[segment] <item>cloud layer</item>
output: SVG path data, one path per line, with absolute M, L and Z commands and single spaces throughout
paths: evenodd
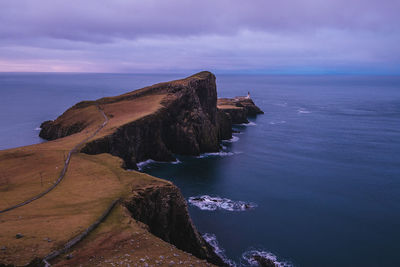
M 224 0 L 205 0 L 201 1 L 183 0 L 110 1 L 96 0 L 78 1 L 74 0 L 0 1 L 0 71 L 60 71 L 105 72 L 176 72 L 206 69 L 222 72 L 309 73 L 339 72 L 352 73 L 399 73 L 400 61 L 399 45 L 400 37 L 400 2 L 389 0 L 384 1 L 352 0 L 290 0 L 279 1 L 255 0 L 248 1 Z

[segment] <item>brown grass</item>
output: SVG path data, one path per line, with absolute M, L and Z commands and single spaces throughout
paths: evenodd
M 219 98 L 217 102 L 217 108 L 220 109 L 242 109 L 241 107 L 237 107 L 235 102 L 231 99 L 223 98 Z
M 5 246 L 6 250 L 0 250 L 0 263 L 26 264 L 35 257 L 44 257 L 52 251 L 61 247 L 70 239 L 81 232 L 94 222 L 114 199 L 125 196 L 130 193 L 132 189 L 156 183 L 165 183 L 161 180 L 138 172 L 125 171 L 121 167 L 121 160 L 108 154 L 92 155 L 77 153 L 72 156 L 66 176 L 55 189 L 43 197 L 27 205 L 5 213 L 0 214 L 0 245 Z M 1 151 L 0 156 L 0 210 L 22 202 L 47 189 L 58 178 L 68 152 L 77 144 L 89 136 L 103 123 L 104 119 L 96 107 L 91 105 L 80 109 L 70 109 L 56 121 L 63 124 L 72 124 L 79 120 L 87 125 L 83 131 L 64 138 L 45 143 Z M 111 133 L 120 126 L 152 113 L 160 108 L 163 95 L 142 96 L 133 100 L 106 104 L 102 106 L 109 119 L 107 126 L 101 130 L 95 138 Z M 16 233 L 21 233 L 24 237 L 20 239 L 15 239 Z
M 139 172 L 122 170 L 121 160 L 108 154 L 92 155 L 74 153 L 72 157 L 66 176 L 56 188 L 41 198 L 14 210 L 0 214 L 0 245 L 7 248 L 0 250 L 0 263 L 26 264 L 36 257 L 43 257 L 62 246 L 73 237 L 80 233 L 95 221 L 115 198 L 128 196 L 133 190 L 151 185 L 162 184 L 167 182 Z M 109 119 L 108 123 L 93 139 L 111 134 L 121 126 L 153 113 L 160 109 L 164 100 L 171 97 L 162 87 L 166 84 L 159 84 L 119 96 L 81 103 L 67 111 L 55 121 L 65 126 L 81 123 L 85 124 L 85 129 L 78 133 L 52 141 L 40 144 L 0 151 L 0 210 L 22 202 L 29 199 L 48 188 L 58 178 L 69 150 L 94 133 L 104 121 L 102 114 L 97 110 L 96 103 L 102 108 Z M 183 261 L 203 267 L 205 263 L 190 255 L 186 254 L 152 235 L 140 224 L 131 219 L 122 208 L 118 207 L 103 224 L 76 248 L 76 264 L 97 266 L 105 263 L 104 259 L 109 258 L 121 257 L 127 254 L 132 254 L 128 261 L 136 262 L 142 257 L 148 256 L 152 259 L 148 263 L 155 263 L 158 257 L 163 255 L 176 262 Z M 60 266 L 75 266 L 75 261 L 70 262 L 59 262 Z M 185 80 L 170 83 L 174 86 L 181 86 L 189 81 Z M 103 259 L 92 261 L 87 257 L 102 255 Z M 18 232 L 24 236 L 19 239 L 15 237 Z M 179 254 L 179 258 L 172 255 Z M 135 253 L 132 252 L 133 245 Z
M 54 266 L 109 266 L 113 264 L 116 266 L 134 266 L 134 264 L 139 264 L 144 267 L 144 261 L 150 266 L 170 266 L 171 261 L 184 266 L 209 266 L 211 265 L 187 253 L 180 251 L 172 245 L 161 240 L 148 232 L 147 227 L 141 223 L 131 219 L 127 210 L 121 206 L 117 206 L 105 221 L 91 234 L 87 238 L 68 253 L 73 258 L 68 260 L 63 257 L 58 258 L 54 263 Z

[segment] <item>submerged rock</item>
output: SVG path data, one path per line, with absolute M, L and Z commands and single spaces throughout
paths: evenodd
M 260 267 L 275 267 L 278 265 L 275 265 L 274 261 L 268 258 L 260 256 L 261 255 L 253 255 L 253 260 L 257 262 Z

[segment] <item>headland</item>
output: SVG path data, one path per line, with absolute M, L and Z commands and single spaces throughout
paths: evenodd
M 175 161 L 175 154 L 196 156 L 202 153 L 220 151 L 220 141 L 232 138 L 232 124 L 248 122 L 247 117 L 263 113 L 250 98 L 242 97 L 227 99 L 218 99 L 214 74 L 208 72 L 201 72 L 184 79 L 158 84 L 117 96 L 102 98 L 95 101 L 83 101 L 70 108 L 55 120 L 42 123 L 40 136 L 50 142 L 0 151 L 0 190 L 1 194 L 0 211 L 0 264 L 42 266 L 49 264 L 57 266 L 99 266 L 114 263 L 137 263 L 152 265 L 180 264 L 198 266 L 212 264 L 221 266 L 225 264 L 198 232 L 189 216 L 186 202 L 177 187 L 170 182 L 136 171 L 138 163 L 150 159 L 158 161 Z

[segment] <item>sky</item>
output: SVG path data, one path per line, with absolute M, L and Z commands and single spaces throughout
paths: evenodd
M 218 73 L 314 74 L 400 74 L 400 0 L 394 0 L 195 0 L 34 0 L 0 0 L 0 72 L 7 72 L 89 72 L 134 73 L 176 73 L 203 70 L 209 70 Z

